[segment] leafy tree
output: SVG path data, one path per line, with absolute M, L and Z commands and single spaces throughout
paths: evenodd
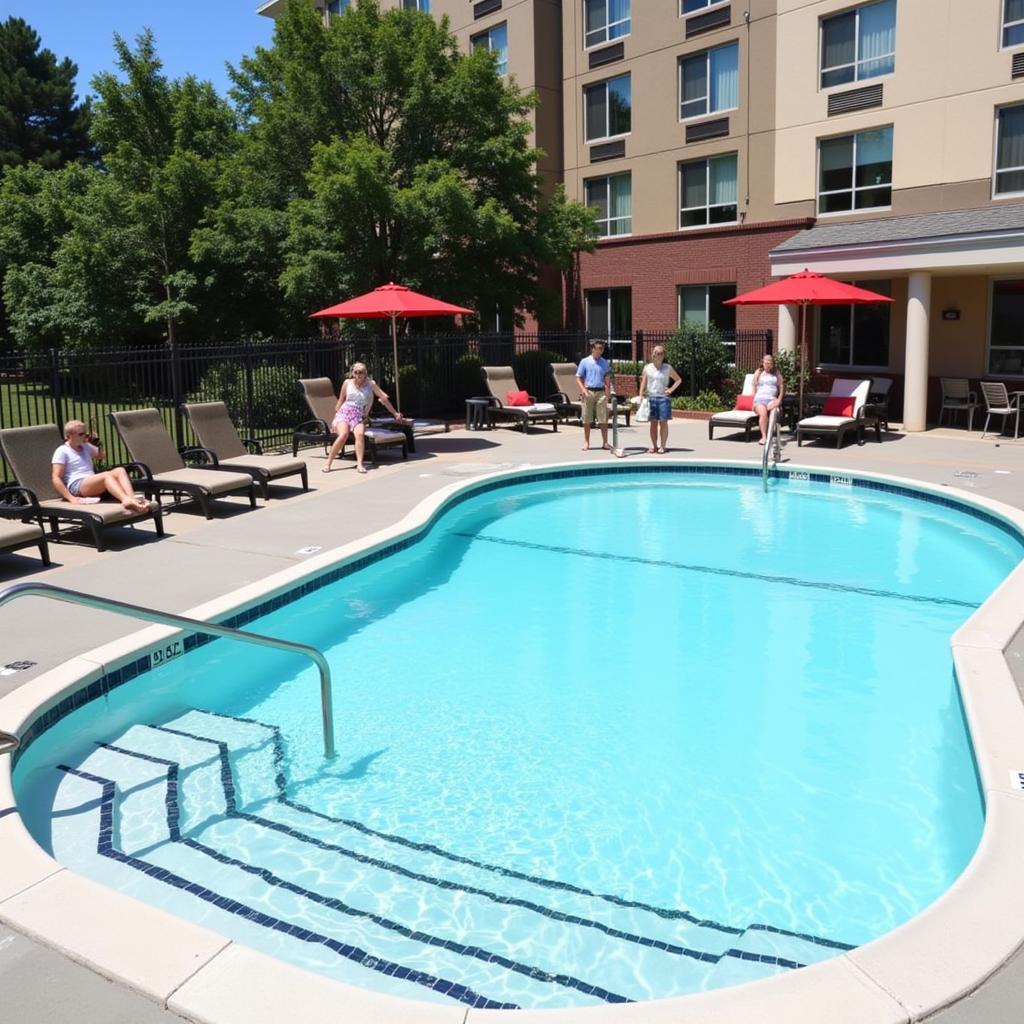
M 92 149 L 89 137 L 90 106 L 88 101 L 77 105 L 74 82 L 78 67 L 67 58 L 59 62 L 49 49 L 40 49 L 40 37 L 22 18 L 11 17 L 0 23 L 0 175 L 8 168 L 36 161 L 46 167 L 57 168 L 71 161 L 92 159 Z

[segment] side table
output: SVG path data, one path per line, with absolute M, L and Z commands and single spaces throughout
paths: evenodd
M 490 429 L 491 425 L 489 411 L 491 404 L 491 398 L 476 397 L 466 399 L 466 421 L 465 426 L 467 430 Z

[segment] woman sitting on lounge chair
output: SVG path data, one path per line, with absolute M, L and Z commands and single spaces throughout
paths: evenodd
M 407 422 L 390 402 L 389 398 L 374 381 L 368 378 L 365 364 L 355 362 L 350 370 L 350 377 L 343 381 L 331 429 L 337 436 L 330 450 L 327 463 L 321 472 L 330 473 L 335 458 L 344 446 L 351 432 L 354 436 L 357 473 L 366 473 L 364 464 L 365 438 L 365 420 L 376 397 L 394 418 L 401 423 Z
M 784 379 L 775 366 L 772 354 L 765 354 L 762 360 L 762 365 L 755 373 L 753 382 L 754 392 L 753 411 L 757 414 L 761 436 L 759 442 L 763 446 L 766 442 L 769 413 L 780 406 L 784 395 Z
M 74 504 L 86 504 L 98 502 L 104 493 L 109 493 L 128 512 L 149 512 L 150 502 L 136 493 L 124 467 L 120 467 L 97 473 L 94 468 L 94 459 L 103 460 L 102 448 L 96 435 L 90 435 L 83 421 L 73 420 L 67 422 L 64 429 L 65 443 L 57 448 L 52 457 L 52 482 L 55 489 L 65 501 Z

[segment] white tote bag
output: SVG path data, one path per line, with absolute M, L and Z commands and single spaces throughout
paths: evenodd
M 648 397 L 644 397 L 640 401 L 635 417 L 636 422 L 645 423 L 649 421 L 650 413 Z

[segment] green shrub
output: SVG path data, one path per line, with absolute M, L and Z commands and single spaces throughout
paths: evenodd
M 774 355 L 776 365 L 784 380 L 786 393 L 795 394 L 799 391 L 799 374 L 798 370 L 799 360 L 796 352 L 779 352 Z M 807 390 L 811 375 L 808 367 L 803 367 L 804 390 Z
M 725 403 L 717 392 L 710 390 L 703 390 L 695 397 L 686 396 L 672 398 L 672 408 L 689 411 L 715 412 L 734 407 L 732 402 Z
M 486 390 L 483 383 L 481 368 L 483 364 L 481 359 L 475 354 L 468 353 L 463 355 L 456 361 L 454 373 L 454 383 L 456 403 L 460 403 L 467 398 L 478 397 L 484 394 Z
M 420 377 L 416 364 L 404 364 L 399 366 L 399 380 L 401 411 L 405 414 L 411 415 L 418 410 L 420 395 Z M 397 395 L 391 394 L 390 399 L 394 402 Z
M 549 367 L 551 363 L 559 363 L 567 361 L 561 354 L 541 349 L 518 352 L 513 359 L 513 368 L 517 385 L 539 399 L 551 394 L 553 387 L 552 376 Z
M 667 360 L 684 380 L 687 390 L 706 391 L 716 391 L 721 388 L 731 369 L 728 359 L 728 351 L 723 344 L 719 330 L 713 323 L 707 325 L 686 321 L 671 336 L 665 344 Z
M 628 375 L 639 376 L 645 364 L 642 360 L 611 360 L 612 368 L 614 373 Z
M 260 362 L 253 366 L 251 372 L 252 408 L 252 423 L 247 422 L 247 394 L 246 369 L 243 364 L 232 361 L 214 365 L 204 373 L 196 387 L 187 394 L 186 402 L 224 401 L 238 432 L 244 436 L 249 429 L 270 428 L 276 429 L 291 428 L 300 422 L 309 419 L 309 409 L 297 391 L 295 382 L 304 375 L 299 364 Z

